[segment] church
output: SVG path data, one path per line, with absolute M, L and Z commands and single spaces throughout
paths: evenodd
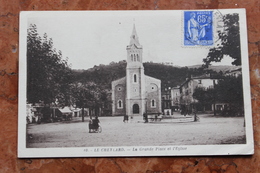
M 143 53 L 143 48 L 139 41 L 136 30 L 135 26 L 134 24 L 132 34 L 130 37 L 130 43 L 126 47 L 127 53 L 127 57 L 126 76 L 120 79 L 116 80 L 112 82 L 112 116 L 125 115 L 132 117 L 130 118 L 138 117 L 142 117 L 144 113 L 161 113 L 161 80 L 148 76 L 144 74 L 143 59 L 142 51 Z

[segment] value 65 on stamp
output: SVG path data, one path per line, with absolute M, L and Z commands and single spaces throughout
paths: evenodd
M 213 44 L 213 15 L 212 17 L 213 13 L 212 11 L 184 11 L 184 16 L 183 14 L 184 20 L 184 26 L 183 24 L 184 29 L 183 32 L 184 46 L 212 46 Z

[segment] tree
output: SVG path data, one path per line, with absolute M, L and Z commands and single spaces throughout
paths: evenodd
M 237 77 L 231 76 L 226 76 L 228 77 L 224 77 L 221 81 L 220 79 L 219 83 L 215 86 L 217 95 L 216 97 L 218 101 L 224 103 L 228 103 L 229 107 L 231 111 L 234 115 L 238 115 L 238 114 L 242 115 L 244 110 L 243 109 L 244 105 L 243 100 L 243 91 L 242 80 L 242 76 Z
M 193 96 L 197 101 L 198 99 L 199 104 L 203 109 L 204 110 L 205 110 L 205 106 L 210 104 L 210 105 L 214 103 L 215 101 L 215 92 L 214 88 L 206 88 L 208 89 L 201 87 L 196 87 L 194 91 Z
M 82 108 L 82 122 L 84 122 L 84 108 L 85 108 L 91 104 L 89 103 L 92 99 L 90 92 L 87 86 L 81 83 L 72 83 L 70 86 L 71 102 L 72 102 L 71 104 L 76 106 L 77 107 Z M 87 104 L 87 100 L 88 98 L 88 102 Z
M 228 104 L 229 112 L 227 112 L 229 116 L 233 116 L 238 115 L 238 114 L 243 115 L 243 106 L 244 108 L 243 99 L 242 76 L 237 77 L 231 76 L 226 76 L 219 80 L 217 84 L 214 85 L 214 88 L 209 88 L 207 89 L 199 87 L 195 89 L 194 94 L 193 92 L 193 97 L 199 101 L 199 104 L 203 105 L 210 104 L 214 104 L 215 102 Z
M 99 111 L 104 108 L 108 106 L 111 102 L 108 96 L 108 92 L 93 82 L 89 82 L 85 83 L 77 82 L 79 83 L 73 83 L 70 85 L 71 95 L 72 105 L 76 104 L 76 107 L 82 108 L 82 113 L 83 113 L 82 117 L 82 121 L 84 121 L 84 108 L 89 108 L 90 111 L 94 113 L 95 116 L 97 116 L 101 113 Z M 90 113 L 90 118 L 92 115 L 92 113 Z
M 218 34 L 221 43 L 216 46 L 218 47 L 211 48 L 207 56 L 203 61 L 204 62 L 206 67 L 212 62 L 219 62 L 223 59 L 224 55 L 228 55 L 229 56 L 233 59 L 232 65 L 237 65 L 235 66 L 241 65 L 241 60 L 240 39 L 239 18 L 239 14 L 235 13 L 233 14 L 227 14 L 223 16 L 224 28 L 223 32 L 219 31 Z
M 42 39 L 37 32 L 37 28 L 35 24 L 31 24 L 28 29 L 27 44 L 27 101 L 30 103 L 36 103 L 40 101 L 40 100 L 47 104 L 54 102 L 58 99 L 60 103 L 64 105 L 68 104 L 69 99 L 67 96 L 70 80 L 71 70 L 67 62 L 68 60 L 64 60 L 62 57 L 62 52 L 60 51 L 57 52 L 55 48 L 53 48 L 53 43 L 52 39 L 48 39 L 47 33 L 46 35 L 45 33 Z

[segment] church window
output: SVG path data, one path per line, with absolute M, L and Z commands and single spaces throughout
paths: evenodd
M 118 100 L 118 109 L 122 109 L 123 107 L 123 101 L 122 100 Z
M 118 87 L 118 91 L 121 91 L 121 87 Z
M 131 53 L 131 61 L 133 61 L 133 55 Z
M 137 53 L 136 57 L 137 55 L 137 61 L 139 61 L 139 57 Z
M 137 80 L 137 76 L 138 75 L 134 74 L 134 81 L 136 84 Z
M 134 53 L 134 61 L 136 61 L 136 57 Z
M 152 99 L 151 102 L 151 107 L 154 108 L 156 107 L 156 103 L 154 99 Z

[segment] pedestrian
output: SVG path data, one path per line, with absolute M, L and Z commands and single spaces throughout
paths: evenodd
M 143 117 L 145 121 L 145 123 L 148 123 L 148 117 L 146 113 L 145 114 L 144 112 Z
M 128 115 L 124 115 L 124 116 L 123 122 L 125 122 L 123 123 L 128 122 Z

